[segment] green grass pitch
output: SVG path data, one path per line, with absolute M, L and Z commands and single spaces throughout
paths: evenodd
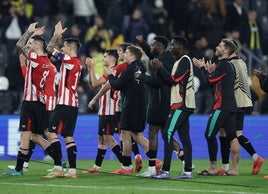
M 268 162 L 263 164 L 261 171 L 258 175 L 252 175 L 251 171 L 253 163 L 251 159 L 242 159 L 239 163 L 239 176 L 201 176 L 197 175 L 197 172 L 206 168 L 208 164 L 208 160 L 192 159 L 195 166 L 193 173 L 194 178 L 190 180 L 156 180 L 149 178 L 144 178 L 136 176 L 138 174 L 126 175 L 112 175 L 108 173 L 117 170 L 120 166 L 119 162 L 115 160 L 104 160 L 100 174 L 82 174 L 82 170 L 88 169 L 88 168 L 93 166 L 94 162 L 93 160 L 81 160 L 77 161 L 77 166 L 79 178 L 75 179 L 60 178 L 54 179 L 45 179 L 41 177 L 48 173 L 47 170 L 52 167 L 52 162 L 36 161 L 31 161 L 28 171 L 24 173 L 24 176 L 10 176 L 2 175 L 2 173 L 8 170 L 7 166 L 10 165 L 15 164 L 16 160 L 4 160 L 0 161 L 0 193 L 3 194 L 84 194 L 82 193 L 91 194 L 97 193 L 102 194 L 158 194 L 169 193 L 173 194 L 184 193 L 199 193 L 197 194 L 214 193 L 245 194 L 253 193 L 255 194 L 268 193 L 268 179 L 264 179 L 263 176 L 268 174 Z M 171 173 L 171 177 L 177 175 L 181 172 L 182 166 L 181 161 L 174 159 L 172 162 Z M 143 167 L 142 172 L 148 168 L 148 160 L 143 160 Z M 220 166 L 220 159 L 218 162 L 218 166 Z

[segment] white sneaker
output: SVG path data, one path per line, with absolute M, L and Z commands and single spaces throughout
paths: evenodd
M 156 174 L 156 171 L 146 170 L 148 171 L 146 171 L 142 173 L 137 175 L 137 176 L 144 177 L 150 177 Z
M 64 173 L 63 169 L 55 167 L 45 176 L 42 177 L 45 178 L 62 178 L 64 174 Z
M 54 168 L 50 168 L 52 169 L 48 169 L 47 172 L 51 172 Z M 63 170 L 65 173 L 66 169 L 66 168 L 64 168 Z
M 64 173 L 66 170 L 66 160 L 62 159 L 61 160 L 61 168 L 62 166 Z M 54 169 L 52 168 L 53 169 L 49 169 L 46 171 L 50 172 Z M 50 156 L 49 155 L 49 157 L 50 157 Z
M 78 178 L 78 176 L 76 172 L 77 171 L 73 169 L 69 169 L 67 173 L 63 175 L 65 176 L 63 177 L 70 178 Z
M 12 170 L 13 169 L 15 169 L 15 165 L 8 165 L 8 168 Z M 23 167 L 23 172 L 27 172 L 28 171 L 28 167 Z
M 15 169 L 15 166 L 13 165 L 8 165 L 8 168 L 11 169 Z
M 184 173 L 186 172 L 183 173 L 180 175 L 172 178 L 175 179 L 192 179 L 193 178 L 192 173 Z

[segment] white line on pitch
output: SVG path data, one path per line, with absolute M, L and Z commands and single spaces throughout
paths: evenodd
M 10 185 L 15 186 L 13 185 L 22 186 L 26 186 L 43 187 L 47 187 L 47 186 L 51 187 L 55 187 L 60 188 L 58 187 L 65 188 L 76 188 L 87 189 L 91 189 L 112 190 L 110 189 L 116 190 L 120 189 L 121 190 L 135 189 L 136 190 L 145 190 L 164 191 L 175 191 L 192 192 L 201 193 L 199 192 L 214 193 L 226 193 L 226 189 L 225 191 L 221 190 L 197 190 L 173 188 L 158 188 L 142 187 L 142 188 L 122 186 L 109 187 L 101 186 L 85 186 L 79 185 L 81 186 L 73 185 L 64 185 L 46 184 L 40 184 L 22 183 L 3 182 L 0 182 L 0 185 Z M 233 194 L 253 194 L 252 192 L 244 192 L 228 191 L 228 193 Z M 254 194 L 263 194 L 265 193 L 258 193 L 254 192 Z

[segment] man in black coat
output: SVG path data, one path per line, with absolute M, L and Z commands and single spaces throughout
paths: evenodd
M 145 90 L 144 84 L 138 80 L 134 77 L 135 72 L 139 71 L 144 74 L 145 69 L 140 59 L 142 56 L 142 52 L 138 47 L 134 46 L 128 46 L 125 52 L 125 56 L 124 60 L 129 66 L 121 73 L 120 77 L 116 77 L 114 71 L 110 68 L 105 68 L 104 71 L 108 76 L 111 87 L 116 90 L 120 90 L 122 94 L 122 110 L 120 120 L 120 127 L 122 138 L 123 147 L 122 158 L 122 167 L 116 171 L 110 174 L 130 174 L 134 173 L 132 164 L 131 159 L 132 144 L 131 137 L 133 136 L 134 140 L 141 145 L 147 154 L 149 147 L 149 143 L 147 139 L 143 136 L 143 132 L 145 128 L 146 113 Z
M 142 74 L 137 78 L 146 84 L 149 93 L 148 102 L 147 121 L 149 125 L 148 138 L 149 136 L 149 153 L 148 151 L 149 159 L 149 165 L 148 170 L 138 176 L 146 177 L 150 177 L 155 174 L 158 169 L 156 169 L 156 162 L 158 146 L 158 133 L 160 130 L 162 134 L 166 123 L 170 108 L 170 93 L 171 85 L 164 81 L 156 70 L 149 66 L 150 75 Z M 137 40 L 145 53 L 150 59 L 159 59 L 163 63 L 163 67 L 170 73 L 175 62 L 175 59 L 169 50 L 166 50 L 168 45 L 168 41 L 166 37 L 162 36 L 158 36 L 154 37 L 150 46 L 143 40 L 142 36 L 136 36 Z M 184 162 L 183 152 L 178 143 L 176 139 L 174 139 L 174 150 L 181 159 Z

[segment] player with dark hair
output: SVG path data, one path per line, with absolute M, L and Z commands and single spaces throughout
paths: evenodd
M 116 90 L 121 90 L 123 98 L 122 110 L 120 118 L 120 127 L 122 138 L 123 145 L 122 160 L 122 167 L 111 174 L 130 174 L 134 173 L 131 158 L 131 137 L 133 136 L 134 140 L 141 145 L 147 154 L 149 147 L 149 143 L 147 139 L 143 136 L 143 132 L 145 128 L 145 116 L 146 112 L 145 91 L 144 84 L 138 80 L 134 79 L 134 73 L 138 71 L 145 73 L 145 68 L 140 60 L 142 56 L 142 52 L 138 47 L 134 46 L 128 46 L 125 52 L 124 61 L 128 64 L 127 68 L 123 71 L 119 77 L 115 76 L 116 72 L 110 68 L 105 68 L 105 73 L 108 75 L 111 86 Z
M 35 32 L 41 28 L 36 28 L 37 22 L 34 23 L 30 24 L 27 30 L 21 37 L 18 41 L 16 45 L 21 53 L 25 56 L 27 60 L 27 64 L 24 69 L 25 79 L 23 98 L 20 119 L 20 124 L 19 129 L 21 132 L 21 142 L 20 147 L 18 153 L 16 167 L 5 173 L 5 175 L 23 175 L 22 171 L 24 162 L 28 162 L 30 158 L 32 150 L 31 144 L 37 143 L 46 151 L 53 157 L 50 147 L 48 142 L 43 139 L 42 134 L 44 134 L 44 129 L 43 120 L 45 117 L 46 104 L 45 94 L 47 77 L 50 76 L 50 69 L 53 65 L 48 58 L 47 55 L 45 46 L 46 46 L 45 40 L 39 35 L 30 36 Z
M 173 148 L 174 134 L 177 130 L 180 139 L 183 145 L 184 151 L 185 166 L 183 171 L 180 175 L 175 178 L 180 179 L 192 179 L 192 145 L 190 137 L 190 128 L 189 117 L 193 112 L 195 108 L 194 78 L 192 61 L 186 53 L 187 43 L 187 39 L 182 36 L 174 36 L 171 41 L 171 53 L 176 57 L 176 61 L 172 68 L 171 73 L 166 70 L 163 63 L 159 60 L 155 59 L 152 62 L 152 67 L 155 68 L 160 75 L 166 82 L 170 84 L 171 88 L 170 101 L 170 109 L 163 134 L 164 144 L 164 161 L 163 166 L 161 171 L 152 176 L 152 178 L 159 179 L 170 179 L 170 170 L 172 155 Z
M 58 22 L 55 26 L 55 30 L 53 36 L 50 41 L 47 47 L 48 52 L 52 54 L 57 60 L 62 62 L 60 69 L 61 75 L 59 83 L 58 92 L 57 104 L 55 109 L 51 117 L 48 130 L 47 136 L 50 143 L 53 151 L 54 167 L 50 173 L 43 178 L 56 178 L 64 176 L 70 178 L 77 178 L 76 166 L 77 148 L 75 141 L 73 137 L 74 132 L 77 118 L 78 114 L 78 106 L 79 106 L 77 89 L 80 79 L 83 64 L 77 55 L 80 45 L 79 40 L 72 38 L 65 39 L 61 48 L 61 51 L 58 50 L 60 40 L 63 34 L 67 29 L 62 27 L 61 22 Z M 63 138 L 66 146 L 68 159 L 69 163 L 69 169 L 65 176 L 61 163 L 62 156 L 61 145 L 57 134 L 61 134 Z
M 198 175 L 215 175 L 217 172 L 217 159 L 218 145 L 217 141 L 216 136 L 221 128 L 224 128 L 226 135 L 231 146 L 232 156 L 233 160 L 232 167 L 229 172 L 233 175 L 238 175 L 238 163 L 240 151 L 240 147 L 238 141 L 236 137 L 236 119 L 237 105 L 235 101 L 234 90 L 235 81 L 236 75 L 235 70 L 233 64 L 229 60 L 230 55 L 235 51 L 235 46 L 233 42 L 228 39 L 223 39 L 216 48 L 216 55 L 218 59 L 217 65 L 214 63 L 209 62 L 205 63 L 204 60 L 193 59 L 194 65 L 198 67 L 202 72 L 204 77 L 213 88 L 214 90 L 215 101 L 212 114 L 210 116 L 207 125 L 205 133 L 205 137 L 207 141 L 210 164 L 209 164 L 208 168 L 198 173 Z
M 105 94 L 100 97 L 99 101 L 100 107 L 98 112 L 99 118 L 98 141 L 98 149 L 97 154 L 95 159 L 95 163 L 93 167 L 83 172 L 83 174 L 95 173 L 99 173 L 101 170 L 101 166 L 107 150 L 108 145 L 116 156 L 120 163 L 122 163 L 122 151 L 116 140 L 114 139 L 113 135 L 116 129 L 115 116 L 116 105 L 117 105 L 119 99 L 115 95 L 113 90 L 111 88 L 105 92 Z M 88 57 L 85 62 L 87 66 L 89 73 L 89 77 L 92 88 L 96 88 L 102 86 L 103 88 L 108 79 L 107 75 L 104 75 L 98 79 L 96 78 L 95 71 L 95 63 L 92 59 Z M 118 55 L 117 50 L 107 50 L 104 52 L 103 63 L 103 67 L 108 67 L 115 68 L 117 64 L 118 59 Z
M 120 76 L 123 71 L 127 68 L 127 64 L 124 61 L 124 54 L 126 50 L 127 47 L 133 45 L 130 43 L 124 43 L 119 45 L 117 51 L 119 56 L 119 60 L 123 62 L 113 68 L 116 72 L 116 77 Z M 116 132 L 120 133 L 120 119 L 122 108 L 122 100 L 121 91 L 117 90 L 112 91 L 114 92 L 113 96 L 117 99 L 115 106 L 115 118 Z M 137 143 L 133 140 L 133 136 L 132 138 L 132 152 L 134 153 L 135 157 L 135 171 L 138 172 L 142 169 L 142 157 L 141 157 Z M 89 103 L 88 106 L 89 108 L 93 108 L 93 106 L 98 99 L 102 96 L 109 90 L 111 89 L 111 86 L 108 80 L 99 91 L 93 98 Z M 121 135 L 120 135 L 121 149 L 122 151 L 123 147 L 122 140 Z
M 148 151 L 149 159 L 149 165 L 148 170 L 140 174 L 139 176 L 146 177 L 150 177 L 160 170 L 162 163 L 161 165 L 157 164 L 158 168 L 156 169 L 157 156 L 158 144 L 158 132 L 164 133 L 163 132 L 167 118 L 169 113 L 170 105 L 170 84 L 164 81 L 159 74 L 155 69 L 149 67 L 150 75 L 144 74 L 137 74 L 137 78 L 146 84 L 149 95 L 148 100 L 147 121 L 149 125 L 148 138 L 149 136 L 149 153 Z M 172 56 L 171 52 L 166 50 L 169 44 L 167 38 L 163 36 L 158 36 L 154 37 L 150 46 L 144 41 L 142 36 L 136 36 L 137 39 L 140 45 L 150 60 L 159 59 L 163 63 L 163 67 L 170 73 L 175 62 L 175 58 Z M 179 158 L 184 162 L 184 158 L 183 151 L 180 147 L 176 139 L 174 139 L 174 150 Z
M 239 58 L 236 53 L 236 49 L 234 53 L 232 53 L 229 59 L 234 66 L 236 73 L 236 77 L 234 91 L 235 98 L 238 110 L 236 117 L 236 133 L 239 144 L 249 153 L 254 161 L 252 172 L 252 174 L 258 174 L 264 161 L 264 159 L 258 155 L 248 138 L 243 135 L 244 116 L 246 111 L 253 106 L 251 96 L 249 81 L 247 69 L 247 66 L 243 59 Z M 230 145 L 228 139 L 225 135 L 221 129 L 219 136 L 221 146 L 222 164 L 222 168 L 217 171 L 217 174 L 221 175 L 225 175 L 226 173 L 233 174 L 229 171 L 229 165 Z M 232 40 L 236 47 L 237 48 L 237 43 L 233 40 Z

